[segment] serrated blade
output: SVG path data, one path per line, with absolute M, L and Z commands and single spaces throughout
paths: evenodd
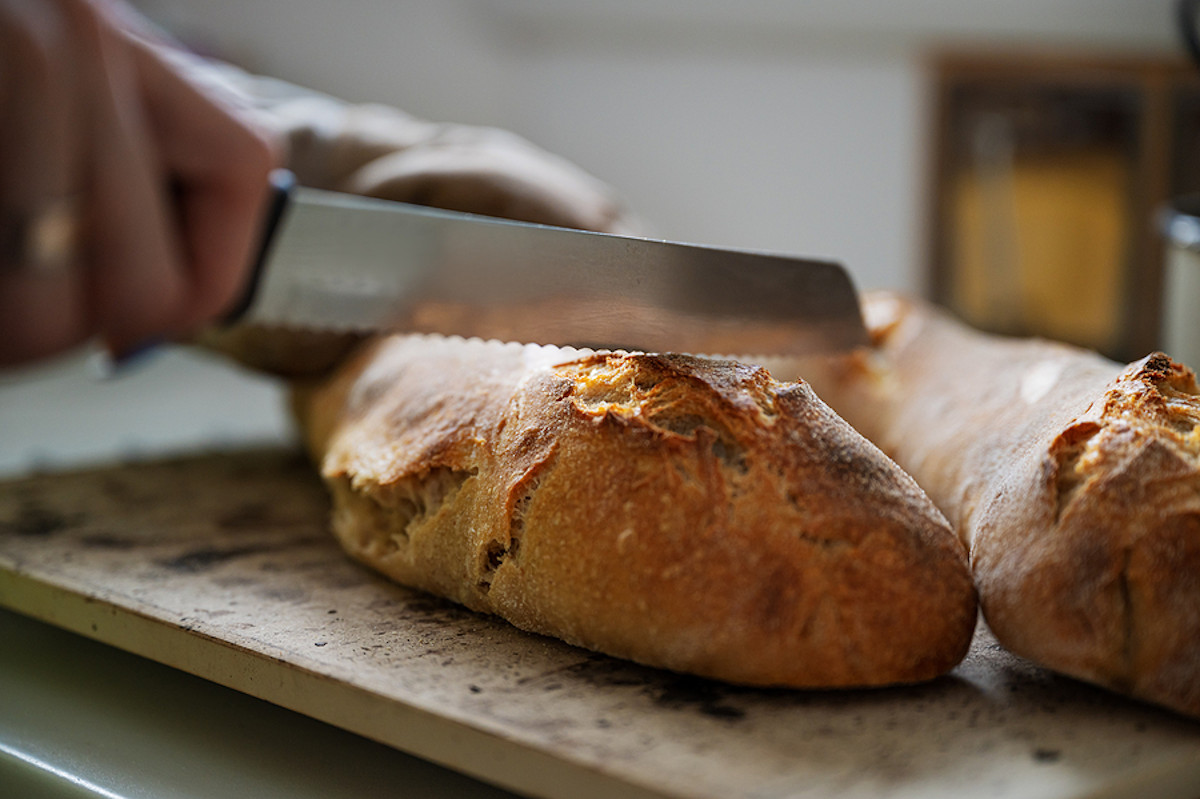
M 601 346 L 714 354 L 796 355 L 847 350 L 867 342 L 856 293 L 847 272 L 835 262 L 582 231 L 504 220 L 300 187 L 281 188 L 281 208 L 264 245 L 256 285 L 238 317 L 259 324 L 334 330 L 427 332 L 545 344 Z

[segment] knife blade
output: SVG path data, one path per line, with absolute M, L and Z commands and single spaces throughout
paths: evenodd
M 395 331 L 436 333 L 534 343 L 718 354 L 797 355 L 846 350 L 868 342 L 855 289 L 846 270 L 836 262 L 568 229 L 473 215 L 298 186 L 290 174 L 281 170 L 271 177 L 275 197 L 250 285 L 228 320 L 266 325 L 346 332 Z

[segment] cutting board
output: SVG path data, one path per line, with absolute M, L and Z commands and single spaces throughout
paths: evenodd
M 291 451 L 263 450 L 210 454 L 24 478 L 0 484 L 0 605 L 311 716 L 515 791 L 538 797 L 1022 797 L 1200 797 L 1200 724 L 1052 674 L 1003 651 L 982 624 L 966 660 L 948 676 L 921 686 L 856 691 L 816 692 L 747 689 L 641 667 L 516 630 L 505 623 L 387 582 L 345 557 L 327 531 L 327 495 L 301 456 Z

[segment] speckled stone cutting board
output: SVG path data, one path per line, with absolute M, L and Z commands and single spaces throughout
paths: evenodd
M 1200 797 L 1200 724 L 1046 672 L 1003 651 L 982 625 L 967 659 L 948 676 L 923 686 L 866 691 L 802 692 L 746 689 L 640 667 L 518 631 L 505 623 L 389 583 L 346 558 L 326 530 L 328 507 L 324 492 L 299 454 L 250 450 L 19 479 L 0 485 L 0 604 L 345 728 L 516 791 L 546 797 L 1032 797 Z

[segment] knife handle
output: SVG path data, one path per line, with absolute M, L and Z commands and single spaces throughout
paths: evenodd
M 257 294 L 261 278 L 275 235 L 289 202 L 290 197 L 297 183 L 295 176 L 290 170 L 280 168 L 272 171 L 269 177 L 270 196 L 251 270 L 244 288 L 239 298 L 221 320 L 223 324 L 228 325 L 235 323 L 250 309 Z

